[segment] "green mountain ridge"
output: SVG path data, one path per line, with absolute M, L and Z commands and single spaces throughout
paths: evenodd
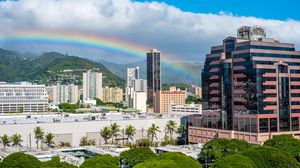
M 109 71 L 103 64 L 75 56 L 67 56 L 57 52 L 49 52 L 45 53 L 38 57 L 34 59 L 30 59 L 23 54 L 13 51 L 5 50 L 0 48 L 0 81 L 12 82 L 25 81 L 47 84 L 47 85 L 56 84 L 58 80 L 63 84 L 70 84 L 72 83 L 80 85 L 82 84 L 82 72 L 88 69 L 92 69 L 98 72 L 102 72 L 103 76 L 103 85 L 116 86 L 124 86 L 125 82 L 123 79 Z
M 201 71 L 203 67 L 203 63 L 174 63 L 170 66 L 174 68 L 172 68 L 165 66 L 167 65 L 162 64 L 162 81 L 164 84 L 181 83 L 199 85 L 201 85 Z M 146 79 L 146 60 L 131 63 L 123 64 L 114 63 L 105 61 L 106 60 L 100 60 L 100 62 L 104 65 L 113 73 L 125 79 L 126 77 L 127 68 L 139 67 L 140 69 L 140 78 L 145 79 Z M 179 75 L 177 70 L 175 68 L 180 67 L 185 70 L 180 72 L 180 76 L 177 75 Z

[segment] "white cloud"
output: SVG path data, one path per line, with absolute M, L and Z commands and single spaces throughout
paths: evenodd
M 177 8 L 164 3 L 152 2 L 136 2 L 128 0 L 61 0 L 45 0 L 41 1 L 35 0 L 8 1 L 0 2 L 0 21 L 1 25 L 0 34 L 22 28 L 33 29 L 46 29 L 79 31 L 96 33 L 102 35 L 115 37 L 135 43 L 159 49 L 166 53 L 168 53 L 189 61 L 202 61 L 205 53 L 207 53 L 212 45 L 217 45 L 221 43 L 223 39 L 230 35 L 234 36 L 237 28 L 244 25 L 260 25 L 266 27 L 268 36 L 284 42 L 294 43 L 300 48 L 300 22 L 293 20 L 285 20 L 285 21 L 265 19 L 250 17 L 236 16 L 231 13 L 221 11 L 217 14 L 208 14 L 184 12 Z M 87 55 L 92 55 L 96 53 L 86 51 Z M 50 50 L 48 46 L 45 50 Z M 79 51 L 74 50 L 75 54 Z M 77 53 L 82 55 L 84 53 Z

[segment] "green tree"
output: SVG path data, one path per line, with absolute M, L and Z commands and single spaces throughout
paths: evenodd
M 133 125 L 128 125 L 125 129 L 125 134 L 127 137 L 127 145 L 129 143 L 129 139 L 131 139 L 132 141 L 134 134 L 135 136 L 136 131 L 135 127 L 131 126 Z
M 26 154 L 19 152 L 11 154 L 9 156 L 5 157 L 3 161 L 1 162 L 0 163 L 0 167 L 3 168 L 42 168 L 40 161 L 35 157 L 31 155 Z
M 200 163 L 196 160 L 195 159 L 184 154 L 180 152 L 168 152 L 163 154 L 158 157 L 158 160 L 171 160 L 175 162 L 176 164 L 177 165 L 173 168 L 185 168 L 183 167 L 192 168 L 200 168 L 202 167 Z
M 4 134 L 4 135 L 0 137 L 0 141 L 2 144 L 5 150 L 6 146 L 10 146 L 11 140 L 8 136 L 9 135 Z
M 70 111 L 75 112 L 75 110 L 79 108 L 78 104 L 63 103 L 62 103 L 58 105 L 60 109 L 63 109 L 65 111 Z
M 208 163 L 212 163 L 216 161 L 216 160 L 228 156 L 226 155 L 236 154 L 234 153 L 245 151 L 251 147 L 252 147 L 252 145 L 242 140 L 232 139 L 230 140 L 222 138 L 216 138 L 218 139 L 214 139 L 205 144 L 201 150 L 200 155 L 201 156 L 200 159 L 201 163 L 205 164 Z
M 106 154 L 104 155 L 99 155 L 95 157 L 90 158 L 86 160 L 85 161 L 80 167 L 81 168 L 119 168 L 119 161 L 118 157 L 114 157 L 110 155 Z
M 53 141 L 54 137 L 53 133 L 47 133 L 45 136 L 44 142 L 47 146 L 49 148 L 54 145 L 55 145 L 54 140 Z
M 233 154 L 217 160 L 213 165 L 212 168 L 256 168 L 256 166 L 254 162 L 248 157 L 240 154 Z
M 34 130 L 35 137 L 36 141 L 37 149 L 40 148 L 38 146 L 39 142 L 41 142 L 44 138 L 44 133 L 42 129 L 40 128 L 42 127 L 37 126 Z
M 180 141 L 184 140 L 182 141 L 184 141 L 184 144 L 186 144 L 186 134 L 185 136 L 186 132 L 186 128 L 185 125 L 181 124 L 180 124 L 177 129 L 177 133 L 179 134 L 179 140 L 181 140 L 178 142 L 181 144 L 183 143 L 180 143 Z
M 175 121 L 171 120 L 169 120 L 166 125 L 166 130 L 169 134 L 170 138 L 174 137 L 173 136 L 173 132 L 177 131 L 176 130 L 176 127 L 177 123 Z
M 118 132 L 120 131 L 120 124 L 119 126 L 116 122 L 112 124 L 111 124 L 110 128 L 112 136 L 112 144 L 114 144 L 114 139 L 118 136 L 119 136 Z
M 111 130 L 110 127 L 106 127 L 108 126 L 104 127 L 102 127 L 104 128 L 100 130 L 100 134 L 103 139 L 104 139 L 106 145 L 108 142 L 108 141 L 112 136 Z
M 152 123 L 151 127 L 148 129 L 147 134 L 149 138 L 150 136 L 151 140 L 152 146 L 154 142 L 154 138 L 157 138 L 157 132 L 160 132 L 159 127 L 153 123 Z
M 246 156 L 252 160 L 258 168 L 298 168 L 299 166 L 299 164 L 295 158 L 289 154 L 285 152 L 272 147 L 264 146 L 258 146 L 260 147 L 255 147 L 247 150 L 247 151 L 242 152 L 242 155 Z
M 149 160 L 151 161 L 144 162 L 137 165 L 132 168 L 177 168 L 176 162 L 172 160 Z
M 186 129 L 185 125 L 181 124 L 180 124 L 177 129 L 177 133 L 180 135 L 184 134 L 186 130 Z
M 71 144 L 68 142 L 60 142 L 59 145 L 59 147 L 71 147 Z
M 202 99 L 198 97 L 192 96 L 188 96 L 185 101 L 186 104 L 193 104 L 191 103 L 197 104 L 201 104 L 202 103 Z
M 291 135 L 277 135 L 279 136 L 274 136 L 272 139 L 268 140 L 264 143 L 264 146 L 270 146 L 286 152 L 290 154 L 295 157 L 298 161 L 299 163 L 300 161 L 300 140 L 296 139 Z
M 80 146 L 90 146 L 95 145 L 95 141 L 93 140 L 89 140 L 87 136 L 85 136 L 81 138 L 80 141 Z
M 42 167 L 45 168 L 78 168 L 78 167 L 65 162 L 61 162 L 60 159 L 60 157 L 58 156 L 54 157 L 53 156 L 52 160 L 44 162 L 42 162 Z
M 13 134 L 11 138 L 12 142 L 12 146 L 16 147 L 20 147 L 21 145 L 22 140 L 23 142 L 21 135 L 19 134 Z
M 125 165 L 132 167 L 138 164 L 154 158 L 156 157 L 156 154 L 152 152 L 150 148 L 148 147 L 140 147 L 138 148 L 133 148 L 127 151 L 125 151 L 120 154 L 120 158 Z
M 96 105 L 98 106 L 105 105 L 105 104 L 102 100 L 98 98 L 94 98 L 96 101 Z

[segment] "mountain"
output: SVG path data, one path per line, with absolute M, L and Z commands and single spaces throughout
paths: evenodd
M 177 83 L 183 83 L 190 84 L 201 85 L 201 71 L 203 67 L 203 63 L 175 63 L 168 66 L 162 63 L 162 82 L 166 84 Z M 120 64 L 104 61 L 106 60 L 101 60 L 100 62 L 112 72 L 117 75 L 125 79 L 126 79 L 126 69 L 132 67 L 137 67 L 137 65 L 140 69 L 140 78 L 146 79 L 146 60 L 132 63 L 124 64 Z M 178 68 L 179 68 L 184 70 L 178 70 Z
M 103 64 L 85 59 L 75 56 L 67 56 L 57 52 L 51 52 L 45 53 L 33 59 L 29 58 L 30 56 L 13 51 L 5 50 L 0 48 L 0 81 L 14 82 L 21 81 L 28 81 L 38 83 L 49 84 L 47 85 L 56 84 L 58 80 L 63 84 L 73 83 L 80 85 L 82 84 L 82 72 L 88 69 L 92 69 L 95 71 L 103 73 L 103 84 L 106 85 L 120 86 L 124 86 L 125 82 L 124 79 L 121 78 L 109 71 Z

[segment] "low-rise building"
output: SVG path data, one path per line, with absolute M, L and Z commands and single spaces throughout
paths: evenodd
M 86 114 L 71 114 L 31 115 L 18 115 L 0 116 L 0 136 L 5 134 L 10 135 L 14 133 L 20 134 L 23 140 L 21 143 L 23 147 L 36 147 L 36 143 L 34 137 L 34 128 L 40 126 L 44 132 L 50 132 L 54 134 L 54 142 L 57 146 L 62 143 L 67 143 L 74 147 L 79 146 L 81 138 L 85 136 L 90 140 L 94 140 L 97 145 L 106 143 L 99 132 L 103 127 L 108 126 L 115 122 L 119 125 L 121 130 L 126 128 L 128 125 L 132 125 L 136 129 L 136 133 L 131 141 L 134 142 L 139 139 L 143 139 L 147 138 L 147 131 L 154 122 L 159 128 L 159 132 L 157 132 L 157 139 L 154 141 L 161 141 L 165 136 L 164 129 L 169 120 L 174 120 L 178 125 L 180 122 L 180 116 L 167 116 L 160 117 L 144 115 L 141 116 L 136 114 L 131 115 L 122 113 L 88 113 Z M 118 138 L 127 138 L 120 130 Z M 122 141 L 118 142 L 122 144 Z
M 0 113 L 7 113 L 11 112 L 14 113 L 20 113 L 24 112 L 28 113 L 35 112 L 45 112 L 47 111 L 48 101 L 48 96 L 46 90 L 45 85 L 39 85 L 28 83 L 29 82 L 9 83 L 1 82 L 0 85 Z
M 181 105 L 171 104 L 169 108 L 169 113 L 172 114 L 181 114 L 185 115 L 198 114 L 202 114 L 202 105 L 200 104 L 185 104 Z

